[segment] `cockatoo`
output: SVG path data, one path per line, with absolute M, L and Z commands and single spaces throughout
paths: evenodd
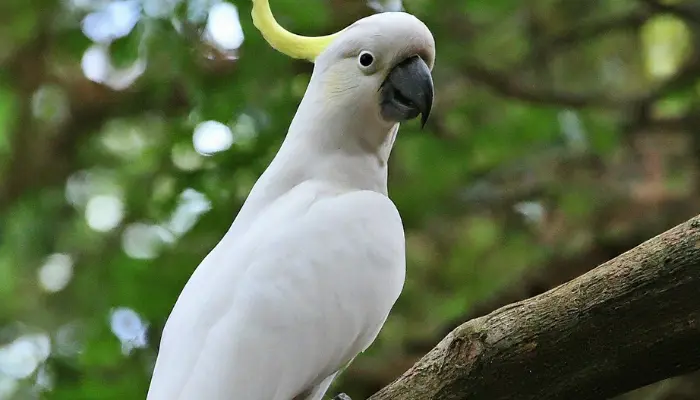
M 308 87 L 276 156 L 257 181 L 228 231 L 199 265 L 180 294 L 165 326 L 147 400 L 321 400 L 336 375 L 375 340 L 403 287 L 405 276 L 405 240 L 401 217 L 387 193 L 387 163 L 400 123 L 421 116 L 423 126 L 430 113 L 434 92 L 431 74 L 435 58 L 435 40 L 427 27 L 418 18 L 403 12 L 379 13 L 362 19 L 334 34 L 320 37 L 304 37 L 288 32 L 277 23 L 266 0 L 253 0 L 253 23 L 272 47 L 291 57 L 313 61 L 314 69 Z

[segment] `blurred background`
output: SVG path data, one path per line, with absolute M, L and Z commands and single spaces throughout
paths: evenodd
M 226 231 L 256 179 L 275 154 L 308 82 L 313 65 L 289 59 L 270 48 L 251 24 L 249 0 L 1 0 L 0 5 L 0 399 L 144 399 L 165 319 L 191 272 Z M 420 17 L 433 31 L 437 45 L 435 114 L 423 132 L 415 121 L 403 125 L 390 162 L 390 193 L 403 216 L 407 235 L 408 273 L 404 291 L 376 343 L 343 374 L 334 387 L 362 400 L 398 376 L 459 323 L 551 288 L 582 273 L 700 212 L 700 5 L 697 1 L 613 0 L 271 0 L 280 24 L 295 32 L 310 35 L 331 33 L 370 13 L 404 9 Z M 700 376 L 683 376 L 626 394 L 623 399 L 700 399 Z

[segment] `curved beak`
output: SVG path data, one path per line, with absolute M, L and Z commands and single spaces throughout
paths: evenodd
M 418 56 L 413 56 L 396 65 L 390 72 L 381 86 L 381 98 L 380 103 L 382 116 L 387 120 L 400 122 L 416 118 L 421 113 L 421 128 L 425 126 L 431 111 L 434 94 L 433 82 L 430 70 L 426 63 Z

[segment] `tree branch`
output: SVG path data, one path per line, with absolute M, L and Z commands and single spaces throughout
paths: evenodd
M 625 105 L 625 100 L 610 98 L 601 93 L 585 94 L 562 92 L 544 88 L 537 88 L 532 85 L 511 78 L 512 74 L 496 70 L 473 62 L 463 64 L 462 69 L 466 77 L 477 83 L 482 84 L 499 95 L 535 104 L 556 105 L 564 107 L 577 108 L 595 107 L 600 108 L 619 108 Z
M 700 215 L 644 243 L 578 278 L 536 297 L 506 306 L 486 316 L 469 321 L 453 331 L 399 379 L 372 396 L 369 400 L 508 399 L 594 399 L 607 398 L 659 380 L 700 369 L 700 308 L 696 307 L 700 299 Z
M 623 15 L 616 15 L 610 18 L 583 25 L 571 27 L 555 36 L 547 39 L 541 43 L 535 43 L 528 60 L 540 60 L 550 53 L 565 50 L 570 50 L 576 46 L 583 43 L 588 43 L 593 40 L 611 32 L 632 31 L 640 27 L 655 14 L 644 10 L 637 10 L 631 13 Z M 521 65 L 520 68 L 525 68 L 525 65 Z

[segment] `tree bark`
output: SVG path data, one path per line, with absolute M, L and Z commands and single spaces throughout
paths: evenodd
M 529 399 L 605 399 L 663 379 L 700 369 L 700 216 L 696 216 L 579 277 L 538 296 L 500 308 L 490 314 L 467 322 L 455 329 L 401 377 L 371 397 L 370 400 L 421 400 L 466 399 L 470 400 Z

